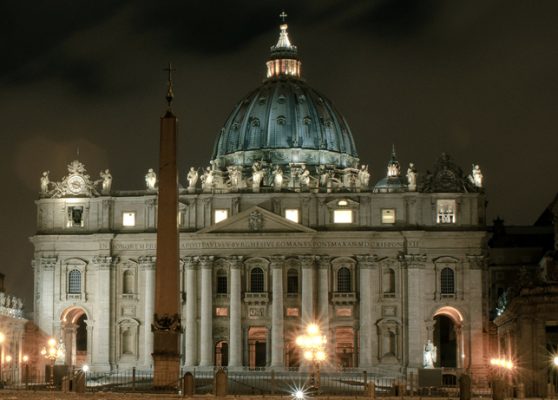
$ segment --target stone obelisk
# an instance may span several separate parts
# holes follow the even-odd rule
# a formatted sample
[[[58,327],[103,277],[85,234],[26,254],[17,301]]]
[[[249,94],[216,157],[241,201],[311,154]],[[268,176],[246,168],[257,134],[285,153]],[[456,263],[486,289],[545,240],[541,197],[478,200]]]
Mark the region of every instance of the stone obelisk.
[[[155,286],[155,310],[152,328],[154,341],[153,352],[153,364],[154,368],[153,387],[160,387],[176,386],[179,378],[180,367],[179,339],[181,331],[179,309],[179,236],[177,220],[178,206],[178,181],[176,157],[177,131],[177,119],[170,109],[173,97],[172,78],[173,67],[169,62],[168,73],[168,91],[167,95],[168,109],[160,121],[160,146],[157,227],[157,240]]]

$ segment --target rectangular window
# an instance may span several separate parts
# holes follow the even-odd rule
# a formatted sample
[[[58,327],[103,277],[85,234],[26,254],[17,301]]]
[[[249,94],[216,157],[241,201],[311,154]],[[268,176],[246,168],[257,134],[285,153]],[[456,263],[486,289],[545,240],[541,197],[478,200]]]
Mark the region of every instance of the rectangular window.
[[[437,200],[437,217],[436,222],[440,224],[451,224],[456,223],[456,200]]]
[[[220,222],[228,218],[228,209],[215,209],[214,212],[214,222],[215,224]]]
[[[136,213],[134,212],[123,212],[122,217],[122,225],[125,227],[134,227],[136,223],[135,219],[136,215]]]
[[[286,209],[285,212],[285,218],[293,222],[298,223],[300,222],[299,215],[299,210],[297,209]]]
[[[353,212],[352,210],[344,209],[338,209],[333,211],[333,222],[337,224],[338,223],[352,223],[353,221]]]
[[[382,209],[382,223],[385,224],[394,224],[395,222],[395,209]]]
[[[336,311],[336,316],[341,317],[351,317],[352,315],[352,308],[342,307],[344,308],[337,308]]]
[[[299,309],[295,307],[290,307],[288,308],[287,309],[287,317],[298,317],[299,315]]]
[[[224,307],[217,307],[215,310],[215,315],[218,317],[227,317],[228,315],[228,308]]]
[[[82,227],[84,226],[83,217],[83,213],[84,209],[83,206],[72,206],[67,209],[68,214],[68,218],[67,227]]]

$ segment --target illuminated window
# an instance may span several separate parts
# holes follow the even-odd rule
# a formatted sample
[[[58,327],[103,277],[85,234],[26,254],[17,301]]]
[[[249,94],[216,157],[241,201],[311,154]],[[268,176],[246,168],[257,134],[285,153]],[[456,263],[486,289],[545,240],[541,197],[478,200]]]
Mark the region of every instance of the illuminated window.
[[[437,217],[436,221],[440,224],[451,224],[456,222],[456,200],[437,200]]]
[[[228,218],[228,210],[226,209],[217,209],[215,210],[214,211],[214,223],[218,223]]]
[[[395,209],[382,209],[382,223],[385,224],[394,224],[395,222]]]
[[[135,226],[136,222],[135,220],[136,214],[135,212],[123,212],[122,222],[123,226],[127,227],[131,227]]]
[[[215,310],[215,315],[218,317],[227,317],[228,315],[228,308],[224,307],[217,307]]]
[[[293,222],[298,223],[299,223],[299,210],[297,209],[286,209],[285,212],[285,218]]]
[[[335,314],[339,317],[351,317],[352,315],[352,308],[342,307],[344,308],[337,308]]]
[[[74,269],[69,272],[68,277],[68,293],[71,294],[80,294],[81,292],[81,273],[78,269]]]
[[[290,317],[298,317],[299,315],[299,309],[294,307],[288,307],[287,310],[287,316]]]
[[[348,204],[347,200],[341,200],[337,202],[338,206],[347,206]]]
[[[352,223],[353,221],[353,212],[352,210],[344,209],[333,210],[333,222],[336,223]]]

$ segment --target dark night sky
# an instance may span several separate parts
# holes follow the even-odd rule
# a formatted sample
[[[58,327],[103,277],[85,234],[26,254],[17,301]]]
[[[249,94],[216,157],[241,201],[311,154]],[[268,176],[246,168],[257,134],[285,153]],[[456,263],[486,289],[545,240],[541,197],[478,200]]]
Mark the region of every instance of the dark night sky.
[[[411,161],[424,173],[445,150],[467,171],[473,162],[480,164],[485,177],[490,220],[498,215],[511,224],[532,224],[558,191],[556,116],[558,112],[558,2],[493,0],[465,1],[398,0],[370,1],[324,0],[298,1],[171,1],[163,2],[100,0],[94,1],[2,2],[0,17],[0,95],[2,195],[1,272],[6,273],[8,291],[24,297],[28,310],[32,305],[32,247],[27,239],[34,233],[40,173],[50,169],[52,180],[60,180],[80,147],[80,158],[95,179],[101,169],[111,168],[114,190],[143,188],[146,169],[157,166],[158,123],[165,106],[165,65],[170,60],[176,65],[174,110],[181,122],[179,156],[181,183],[185,182],[186,167],[207,165],[212,151],[213,141],[236,102],[261,82],[269,48],[278,38],[278,13],[287,10],[291,41],[298,46],[303,61],[303,73],[309,84],[335,102],[350,124],[362,162],[370,165],[373,181],[382,179],[393,142],[404,170]]]

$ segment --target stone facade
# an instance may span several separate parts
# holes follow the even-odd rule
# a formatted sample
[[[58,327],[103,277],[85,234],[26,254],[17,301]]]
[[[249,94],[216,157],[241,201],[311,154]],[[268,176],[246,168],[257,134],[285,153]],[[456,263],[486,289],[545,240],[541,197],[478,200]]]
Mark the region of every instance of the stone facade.
[[[422,367],[424,345],[431,339],[438,348],[438,365],[454,373],[466,368],[479,378],[486,367],[487,349],[485,200],[479,166],[468,176],[444,153],[429,172],[422,173],[412,163],[403,177],[394,149],[385,176],[372,186],[367,165],[359,165],[353,140],[345,120],[328,101],[301,82],[299,63],[295,49],[286,38],[286,24],[281,26],[281,39],[273,49],[267,79],[256,96],[240,103],[219,135],[213,158],[207,168],[190,168],[179,197],[181,324],[185,329],[181,339],[181,364],[186,370],[226,365],[230,368],[299,368],[302,358],[293,340],[307,322],[317,321],[328,338],[328,361],[323,369],[354,368],[384,374],[411,373]],[[37,202],[37,233],[31,238],[35,251],[35,322],[48,334],[64,339],[67,365],[89,364],[96,371],[152,366],[157,208],[157,184],[155,171],[148,169],[145,190],[112,191],[112,176],[108,170],[101,172],[99,181],[92,181],[80,161],[73,161],[60,182],[51,182],[46,171],[41,179],[41,197]]]

